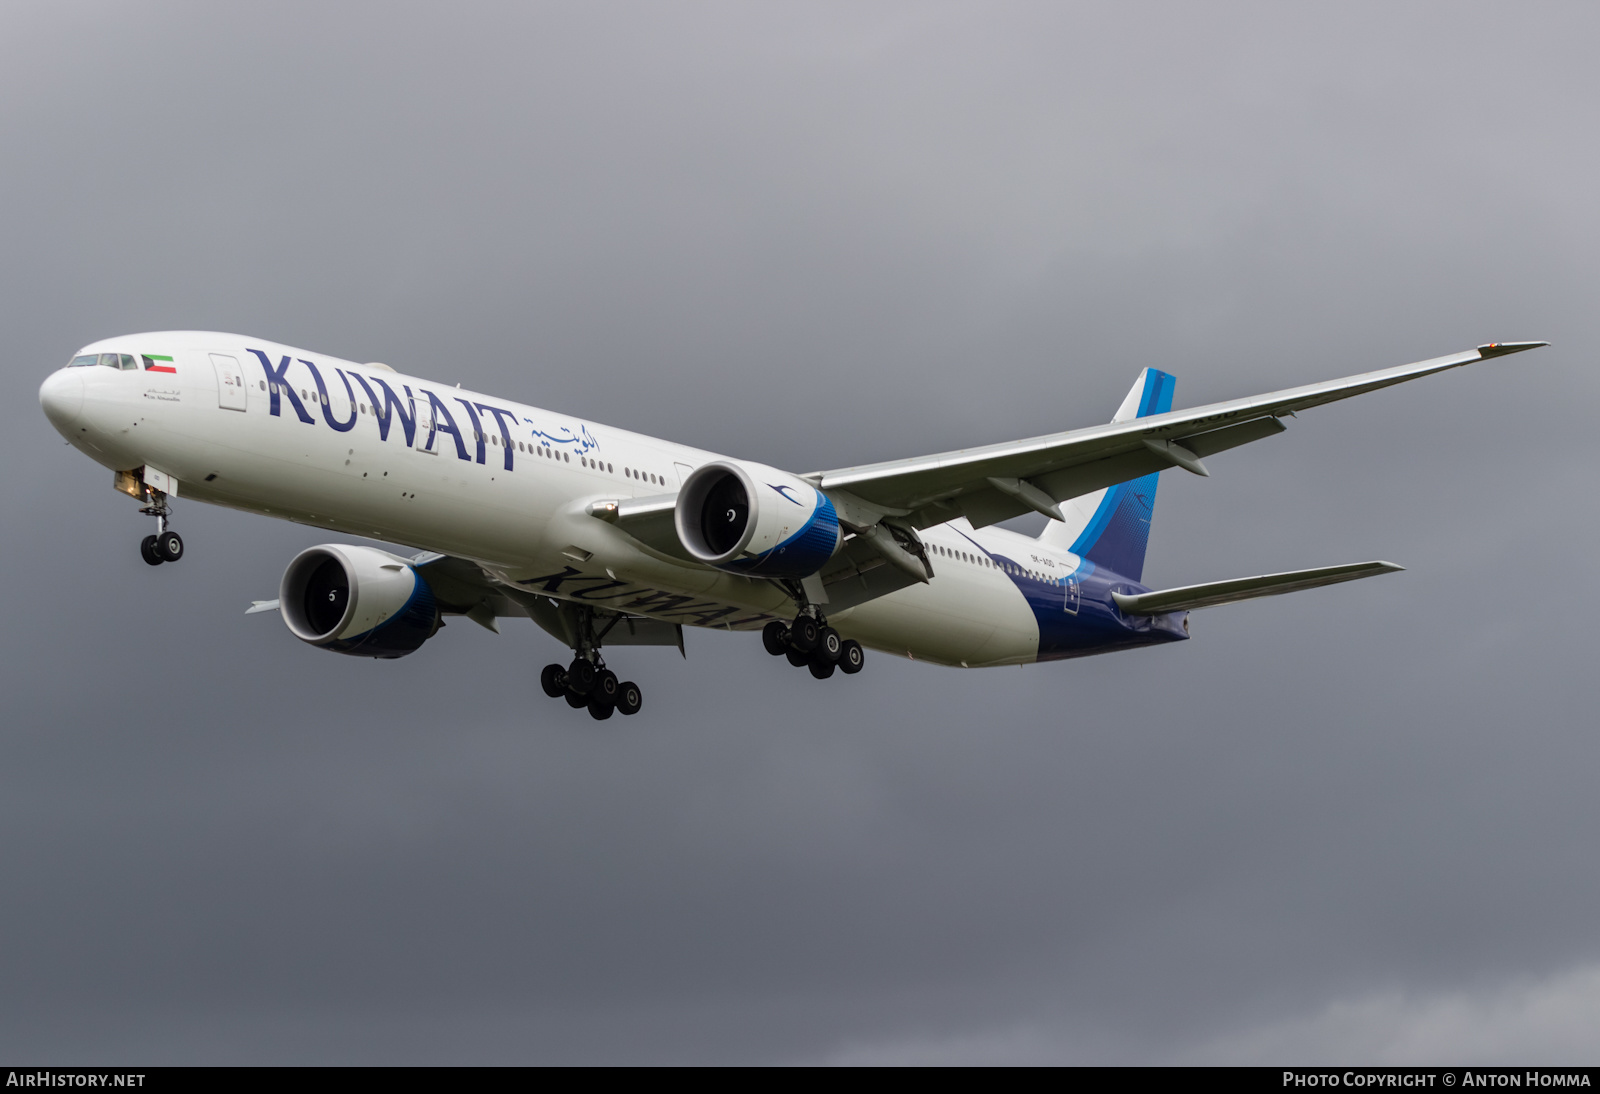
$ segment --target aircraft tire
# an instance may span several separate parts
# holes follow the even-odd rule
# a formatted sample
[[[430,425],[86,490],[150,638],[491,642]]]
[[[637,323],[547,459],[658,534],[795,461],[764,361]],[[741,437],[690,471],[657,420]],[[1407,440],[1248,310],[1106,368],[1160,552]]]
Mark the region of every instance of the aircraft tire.
[[[547,696],[553,698],[560,698],[566,691],[566,673],[564,668],[558,664],[549,664],[542,670],[540,680],[542,689]]]
[[[176,532],[168,531],[157,536],[155,547],[156,551],[164,562],[176,562],[182,558],[184,549],[183,542],[180,536]]]
[[[789,643],[792,648],[802,653],[809,654],[817,645],[820,640],[822,629],[816,620],[809,616],[798,616],[789,629]]]
[[[593,698],[600,700],[609,705],[615,705],[620,684],[615,673],[608,669],[603,669],[598,673],[593,687],[590,693]]]
[[[618,688],[616,706],[617,711],[626,717],[638,713],[642,706],[642,693],[638,685],[631,681],[620,683]]]
[[[588,697],[583,695],[578,695],[570,691],[563,692],[563,697],[569,706],[575,709],[583,708],[588,705],[589,701]]]
[[[813,652],[813,656],[822,658],[831,663],[836,663],[839,659],[842,649],[842,640],[837,631],[830,627],[823,627],[820,632],[818,644]]]
[[[141,556],[146,563],[152,566],[160,565],[164,561],[158,552],[156,543],[157,537],[153,535],[148,535],[142,541],[140,547]]]
[[[808,663],[808,669],[814,678],[821,680],[830,678],[835,672],[836,665],[832,661],[818,660],[813,660]]]
[[[788,649],[789,628],[782,621],[773,620],[764,627],[762,634],[763,646],[771,656],[782,656]]]
[[[788,663],[797,668],[807,666],[810,662],[809,656],[793,649],[784,650]]]
[[[603,701],[597,696],[588,701],[587,706],[590,716],[596,720],[605,720],[611,717],[615,709],[611,703]]]
[[[838,666],[844,673],[852,675],[861,671],[864,666],[864,650],[860,643],[852,639],[842,641]]]
[[[567,670],[567,689],[575,695],[586,696],[590,694],[597,681],[598,671],[593,663],[582,658],[576,658]]]

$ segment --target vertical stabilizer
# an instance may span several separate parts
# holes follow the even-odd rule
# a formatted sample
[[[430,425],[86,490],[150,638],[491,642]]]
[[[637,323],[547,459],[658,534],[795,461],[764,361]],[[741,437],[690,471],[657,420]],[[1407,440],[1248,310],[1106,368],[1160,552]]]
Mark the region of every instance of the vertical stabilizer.
[[[1066,522],[1051,521],[1038,539],[1053,548],[1067,550],[1133,581],[1141,580],[1159,473],[1153,474],[1061,503]],[[1176,378],[1157,369],[1144,368],[1112,420],[1116,423],[1170,411]]]

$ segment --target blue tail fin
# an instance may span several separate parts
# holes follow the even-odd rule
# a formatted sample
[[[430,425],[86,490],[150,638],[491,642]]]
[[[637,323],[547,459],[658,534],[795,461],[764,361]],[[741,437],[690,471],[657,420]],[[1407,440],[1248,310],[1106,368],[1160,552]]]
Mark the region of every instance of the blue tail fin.
[[[1040,538],[1054,547],[1064,547],[1101,568],[1110,570],[1133,581],[1141,580],[1159,474],[1154,473],[1072,501],[1067,507],[1068,523],[1051,522]],[[1112,421],[1118,422],[1165,413],[1171,409],[1176,378],[1157,369],[1144,369]]]

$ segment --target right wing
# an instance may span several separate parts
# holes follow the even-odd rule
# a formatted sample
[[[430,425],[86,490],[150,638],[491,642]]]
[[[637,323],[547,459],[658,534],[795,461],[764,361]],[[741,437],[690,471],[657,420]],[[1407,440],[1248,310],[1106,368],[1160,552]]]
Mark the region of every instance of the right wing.
[[[1222,581],[1136,594],[1112,593],[1112,597],[1123,614],[1136,616],[1185,611],[1296,591],[1400,571],[1404,568],[1384,561],[1371,561]]]
[[[887,515],[919,529],[964,516],[977,528],[1035,510],[1060,519],[1056,503],[1173,466],[1206,475],[1202,458],[1283,431],[1281,418],[1318,406],[1467,364],[1548,344],[1543,342],[1492,343],[1468,351],[1406,365],[1187,410],[1154,413],[1092,427],[976,448],[805,475],[832,498],[844,521],[858,528],[870,527]]]
[[[543,630],[574,649],[579,643],[579,628],[585,625],[575,605],[492,580],[477,564],[465,559],[425,551],[409,561],[426,578],[445,614],[460,614],[498,634],[497,618],[526,615]],[[592,609],[590,622],[606,645],[674,645],[684,653],[682,625],[597,606]]]

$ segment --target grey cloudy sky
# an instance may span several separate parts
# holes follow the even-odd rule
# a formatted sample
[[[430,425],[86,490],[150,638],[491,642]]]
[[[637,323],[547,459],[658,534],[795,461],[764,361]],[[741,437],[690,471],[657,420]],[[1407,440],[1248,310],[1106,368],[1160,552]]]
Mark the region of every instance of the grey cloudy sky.
[[[858,4],[274,5],[11,3],[0,9],[0,321],[7,345],[0,427],[9,587],[0,671],[0,1058],[61,1062],[1592,1061],[1600,1004],[1595,602],[1598,93],[1593,5]],[[1101,422],[1146,364],[1175,372],[1186,405],[1527,337],[1556,346],[1308,413],[1283,436],[1214,459],[1210,480],[1164,474],[1146,578],[1158,586],[1377,557],[1410,567],[1397,577],[1198,613],[1184,645],[1017,670],[943,671],[875,655],[862,676],[819,685],[739,637],[691,634],[687,664],[669,650],[621,654],[649,697],[644,717],[598,725],[542,698],[532,675],[562,651],[531,625],[494,635],[460,624],[400,663],[327,656],[242,608],[323,532],[180,503],[185,563],[150,571],[136,555],[147,521],[49,427],[35,401],[38,382],[83,343],[119,332],[183,327],[234,330],[399,368],[803,471]]]

